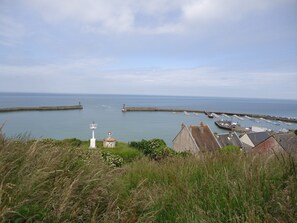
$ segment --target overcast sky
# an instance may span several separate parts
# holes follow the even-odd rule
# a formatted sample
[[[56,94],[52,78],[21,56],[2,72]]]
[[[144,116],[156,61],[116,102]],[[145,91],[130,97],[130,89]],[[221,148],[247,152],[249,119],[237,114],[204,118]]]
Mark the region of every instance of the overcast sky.
[[[75,93],[131,94],[211,96],[297,99],[297,0],[0,0],[0,92],[30,92]]]

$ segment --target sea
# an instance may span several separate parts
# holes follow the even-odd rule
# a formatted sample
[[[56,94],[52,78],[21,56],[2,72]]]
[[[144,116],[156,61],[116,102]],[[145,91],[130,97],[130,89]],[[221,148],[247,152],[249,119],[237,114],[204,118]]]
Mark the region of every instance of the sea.
[[[0,113],[0,126],[3,125],[2,132],[8,137],[26,136],[33,138],[52,138],[56,139],[75,138],[86,140],[90,139],[91,135],[90,125],[93,121],[98,125],[95,134],[96,139],[101,140],[107,137],[109,132],[119,141],[125,142],[138,141],[144,139],[160,138],[165,140],[168,146],[172,146],[172,141],[179,132],[183,123],[187,125],[198,125],[202,122],[210,127],[214,133],[226,133],[226,131],[219,128],[213,122],[220,119],[229,119],[223,116],[217,118],[211,119],[204,114],[198,114],[190,113],[187,115],[183,112],[121,112],[124,103],[127,106],[154,107],[164,108],[193,109],[216,111],[263,114],[290,117],[297,117],[297,100],[263,99],[239,98],[209,97],[179,96],[159,96],[137,95],[71,94],[18,93],[0,93],[0,108],[30,106],[53,106],[74,105],[79,104],[83,105],[83,110],[51,111],[33,111]],[[237,122],[242,126],[248,127],[253,126],[265,127],[277,131],[287,129],[297,129],[297,124],[293,124],[273,121],[269,122],[260,119],[252,120],[247,119],[241,120],[235,117],[229,117],[231,121]]]

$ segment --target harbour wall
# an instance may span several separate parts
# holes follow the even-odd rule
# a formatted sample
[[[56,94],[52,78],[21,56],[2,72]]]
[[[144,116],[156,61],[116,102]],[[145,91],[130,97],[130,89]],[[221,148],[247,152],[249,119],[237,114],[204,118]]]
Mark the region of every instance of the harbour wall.
[[[200,113],[209,114],[214,113],[219,115],[223,115],[223,114],[232,116],[235,115],[242,117],[247,116],[253,118],[263,118],[269,120],[280,121],[293,123],[297,123],[297,119],[296,118],[267,115],[257,114],[243,113],[229,112],[215,111],[211,111],[192,109],[183,109],[167,108],[147,107],[128,107],[124,106],[122,110],[124,112],[186,112],[184,111],[189,112]]]
[[[66,110],[78,110],[83,109],[83,106],[81,105],[71,105],[69,106],[50,106],[32,107],[20,107],[4,108],[0,108],[0,112],[13,112],[30,111],[49,111]]]

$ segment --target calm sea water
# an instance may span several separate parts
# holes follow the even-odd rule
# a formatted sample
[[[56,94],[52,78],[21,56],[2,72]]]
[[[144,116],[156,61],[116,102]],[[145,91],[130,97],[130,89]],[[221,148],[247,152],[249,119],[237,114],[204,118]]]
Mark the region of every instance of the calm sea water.
[[[166,96],[148,96],[126,95],[82,95],[50,94],[30,94],[8,93],[0,93],[0,107],[37,106],[72,105],[80,103],[84,106],[84,110],[62,111],[48,111],[38,112],[38,111],[26,112],[0,113],[0,124],[5,123],[3,130],[6,136],[15,136],[19,134],[28,133],[35,138],[54,138],[58,139],[71,138],[89,139],[91,135],[89,124],[94,120],[98,125],[96,132],[96,138],[101,140],[106,137],[108,132],[111,131],[114,137],[120,141],[128,142],[133,140],[137,140],[155,138],[163,138],[170,146],[172,140],[179,131],[182,123],[195,125],[203,122],[209,125],[214,132],[221,133],[225,131],[216,127],[214,123],[215,119],[210,119],[203,114],[196,115],[191,114],[187,117],[184,113],[156,112],[132,112],[122,113],[121,110],[123,103],[127,106],[145,106],[169,108],[178,108],[238,112],[265,114],[293,117],[297,117],[297,100],[246,99],[234,98],[196,97]],[[239,120],[232,118],[243,126],[249,126],[253,125],[267,127],[276,130],[283,128],[290,129],[297,129],[297,124],[288,125],[284,123],[278,125],[259,120],[259,124],[249,120]]]

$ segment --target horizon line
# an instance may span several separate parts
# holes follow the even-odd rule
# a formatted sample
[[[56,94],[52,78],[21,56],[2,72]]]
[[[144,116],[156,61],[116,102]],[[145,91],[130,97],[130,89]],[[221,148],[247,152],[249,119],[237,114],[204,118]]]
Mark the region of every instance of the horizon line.
[[[219,96],[199,95],[176,95],[156,94],[148,94],[122,93],[124,94],[116,93],[86,93],[66,92],[32,92],[10,91],[12,92],[4,91],[0,91],[0,94],[30,94],[59,95],[108,95],[113,96],[111,95],[118,96],[147,96],[166,97],[195,97],[214,98],[226,98],[243,99],[247,99],[272,100],[288,100],[297,101],[297,99],[289,98],[263,98],[261,97],[257,98],[253,97],[237,96]]]

